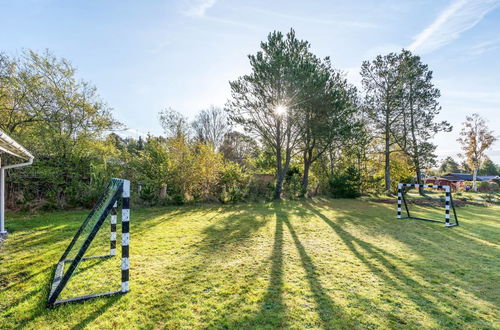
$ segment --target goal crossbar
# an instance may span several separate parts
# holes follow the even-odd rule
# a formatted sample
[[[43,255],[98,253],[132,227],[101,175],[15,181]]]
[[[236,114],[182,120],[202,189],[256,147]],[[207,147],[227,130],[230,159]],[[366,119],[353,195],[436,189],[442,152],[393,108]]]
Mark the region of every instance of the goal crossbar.
[[[402,183],[398,183],[398,194],[397,217],[399,219],[412,219],[440,223],[444,223],[446,227],[451,227],[460,225],[459,223],[452,196],[451,189],[452,188],[448,185],[416,184]],[[439,189],[444,190],[445,194],[445,220],[443,221],[412,216],[408,207],[404,192],[404,187],[415,188],[428,188]],[[453,212],[455,222],[450,222],[450,210],[454,211]],[[404,205],[407,216],[402,216],[402,206]]]

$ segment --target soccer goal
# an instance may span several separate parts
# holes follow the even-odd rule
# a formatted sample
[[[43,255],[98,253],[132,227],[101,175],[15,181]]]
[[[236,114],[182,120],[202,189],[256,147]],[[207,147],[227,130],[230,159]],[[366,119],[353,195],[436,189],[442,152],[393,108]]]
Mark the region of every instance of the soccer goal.
[[[89,214],[80,227],[62,255],[56,266],[47,303],[48,307],[70,302],[82,301],[93,298],[129,292],[129,230],[130,210],[129,206],[130,184],[128,180],[113,178]],[[117,226],[121,226],[121,247],[117,247]],[[118,213],[121,213],[121,224],[117,223]],[[121,250],[121,260],[117,256],[117,250]]]
[[[458,219],[453,201],[451,190],[449,185],[431,185],[423,184],[425,185],[402,183],[398,183],[398,194],[397,217],[399,219],[412,219],[435,222],[444,223],[446,227],[451,227],[459,225]],[[405,196],[404,187],[415,188],[432,188],[437,189],[444,190],[445,194],[445,200],[444,204],[445,210],[445,221],[442,221],[433,219],[429,219],[411,216]],[[453,212],[455,222],[450,222],[450,205]],[[402,209],[402,205],[404,205],[406,211],[407,217],[402,217],[401,213]]]

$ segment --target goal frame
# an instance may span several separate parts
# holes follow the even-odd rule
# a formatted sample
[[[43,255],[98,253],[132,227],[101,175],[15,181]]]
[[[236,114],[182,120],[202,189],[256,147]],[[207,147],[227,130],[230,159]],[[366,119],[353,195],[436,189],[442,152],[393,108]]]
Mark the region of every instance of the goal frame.
[[[83,230],[92,216],[97,210],[98,201],[92,210],[82,224],[61,257],[55,268],[54,274],[47,300],[47,307],[51,308],[58,305],[73,302],[82,301],[94,298],[119,294],[123,294],[129,291],[129,251],[130,235],[129,231],[130,215],[130,181],[122,179],[113,178],[112,180],[118,180],[122,182],[109,203],[103,207],[105,208],[81,247],[78,251],[74,259],[66,259],[69,253],[76,242],[81,235]],[[58,298],[73,274],[80,262],[83,260],[99,258],[109,258],[116,257],[116,232],[118,201],[121,197],[122,202],[121,205],[121,221],[122,225],[121,238],[121,289],[119,290],[99,293],[58,300]],[[110,237],[109,254],[105,255],[89,256],[84,256],[87,250],[97,233],[101,228],[105,220],[111,213]],[[64,274],[64,267],[66,263],[70,263],[68,270]],[[104,198],[104,194],[100,199]]]
[[[459,222],[454,204],[450,186],[448,185],[419,184],[399,183],[398,186],[398,194],[397,217],[399,219],[412,219],[440,223],[444,223],[446,227],[450,227],[459,226]],[[430,188],[444,190],[445,194],[445,220],[443,221],[433,219],[429,219],[411,216],[406,200],[404,191],[403,187],[416,188]],[[450,205],[453,212],[455,222],[450,222]],[[406,212],[407,216],[403,217],[401,214],[402,209],[402,205],[404,205]]]

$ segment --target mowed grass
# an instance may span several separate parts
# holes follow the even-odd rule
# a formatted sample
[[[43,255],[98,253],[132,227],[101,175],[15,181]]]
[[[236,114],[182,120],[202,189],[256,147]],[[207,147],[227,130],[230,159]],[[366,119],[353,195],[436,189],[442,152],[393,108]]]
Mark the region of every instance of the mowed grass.
[[[162,328],[295,328],[499,328],[500,280],[500,207],[465,206],[458,209],[461,227],[446,228],[441,224],[395,218],[396,206],[359,200],[314,199],[257,204],[217,206],[196,206],[132,209],[131,226],[131,290],[128,294],[46,309],[45,304],[54,265],[86,215],[83,211],[11,216],[7,224],[11,234],[0,248],[0,328]],[[444,211],[416,208],[416,215],[443,218]]]

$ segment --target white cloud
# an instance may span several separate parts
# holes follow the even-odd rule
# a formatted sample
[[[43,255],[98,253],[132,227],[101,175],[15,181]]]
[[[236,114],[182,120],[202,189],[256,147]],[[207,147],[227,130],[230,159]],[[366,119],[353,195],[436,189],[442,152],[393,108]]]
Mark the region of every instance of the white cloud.
[[[204,17],[207,10],[214,6],[217,0],[189,0],[187,3],[188,9],[183,12],[185,15],[189,16]]]
[[[478,56],[486,52],[487,52],[500,48],[500,38],[497,38],[489,40],[481,42],[480,42],[472,46],[470,50],[470,54]]]
[[[291,20],[300,21],[314,24],[333,25],[345,27],[350,28],[362,28],[369,29],[378,28],[377,24],[355,20],[329,19],[323,19],[315,17],[305,16],[300,16],[271,11],[253,7],[247,7],[248,9],[265,15],[270,16]]]
[[[481,21],[486,14],[496,8],[500,4],[500,0],[456,0],[449,5],[436,19],[436,20],[415,37],[413,42],[408,47],[410,50],[421,53],[429,53],[459,38],[462,33],[472,28]]]

